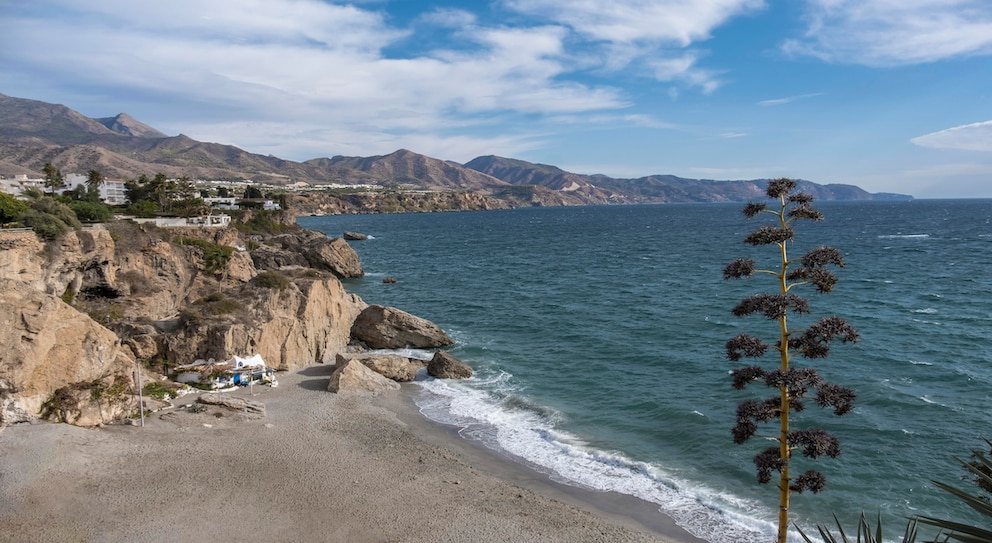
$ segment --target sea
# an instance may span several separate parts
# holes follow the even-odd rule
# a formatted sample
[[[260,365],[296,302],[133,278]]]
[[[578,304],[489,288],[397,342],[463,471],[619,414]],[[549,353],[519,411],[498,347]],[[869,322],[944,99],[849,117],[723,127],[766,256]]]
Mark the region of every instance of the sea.
[[[448,351],[474,368],[474,378],[461,381],[417,379],[416,403],[425,416],[558,482],[585,489],[623,493],[650,502],[689,532],[712,543],[773,541],[777,507],[776,487],[757,483],[752,457],[772,443],[759,436],[775,434],[774,427],[739,446],[730,437],[738,402],[774,395],[761,384],[734,391],[729,371],[744,364],[726,360],[724,344],[740,332],[775,340],[778,325],[762,316],[734,317],[730,310],[742,297],[778,288],[770,275],[728,281],[721,276],[724,266],[737,257],[755,257],[760,267],[778,265],[774,248],[744,245],[743,238],[767,219],[743,217],[740,203],[527,208],[496,211],[301,217],[298,224],[337,237],[350,230],[370,235],[368,240],[350,242],[362,261],[365,277],[345,280],[345,288],[371,304],[392,306],[437,323],[457,341]],[[900,538],[909,516],[924,515],[973,523],[988,523],[931,481],[943,481],[975,493],[958,459],[967,460],[973,450],[989,450],[992,422],[992,200],[915,200],[911,201],[815,202],[825,220],[800,222],[788,256],[796,257],[825,244],[841,250],[846,266],[835,271],[839,281],[831,293],[818,295],[812,287],[793,291],[810,300],[810,319],[839,315],[861,332],[859,344],[835,343],[827,359],[796,359],[794,365],[815,367],[824,379],[856,391],[856,409],[841,418],[811,404],[793,417],[793,428],[824,428],[841,440],[841,456],[810,461],[797,455],[793,470],[817,469],[827,477],[826,488],[818,494],[793,494],[791,508],[794,522],[808,530],[838,518],[850,534],[862,512],[873,523],[880,518],[888,541]],[[776,366],[771,355],[745,363]],[[802,317],[789,320],[801,329]]]

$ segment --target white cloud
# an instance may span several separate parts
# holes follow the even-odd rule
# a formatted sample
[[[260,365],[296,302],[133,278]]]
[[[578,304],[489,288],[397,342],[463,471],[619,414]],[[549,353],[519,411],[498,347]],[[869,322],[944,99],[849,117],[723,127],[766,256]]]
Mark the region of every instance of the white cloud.
[[[699,51],[686,51],[687,47],[710,38],[713,30],[736,16],[757,11],[765,7],[765,0],[616,0],[609,2],[598,0],[503,0],[507,6],[524,14],[542,17],[568,27],[591,44],[599,44],[602,67],[608,70],[621,70],[640,60],[657,80],[675,82],[698,88],[705,94],[710,94],[722,85],[717,72],[700,68],[696,65],[700,55]]]
[[[807,15],[808,29],[804,37],[786,41],[782,48],[789,53],[815,56],[828,61],[861,64],[872,66],[888,66],[932,62],[948,58],[992,54],[992,3],[987,0],[806,0],[809,7]]]
[[[974,151],[992,152],[992,120],[954,127],[912,138],[911,142],[922,147],[941,149],[952,149]]]
[[[167,129],[169,123],[196,138],[227,142],[272,140],[276,124],[299,125],[306,128],[277,131],[286,142],[278,146],[287,158],[313,158],[307,154],[318,147],[334,153],[335,149],[314,139],[329,138],[335,146],[357,141],[408,142],[416,131],[427,147],[440,149],[483,149],[488,141],[493,149],[523,148],[534,143],[525,137],[468,138],[456,132],[472,126],[485,126],[498,116],[547,116],[612,111],[629,105],[616,88],[583,84],[566,79],[572,68],[562,56],[568,30],[558,25],[459,29],[458,38],[472,43],[469,49],[434,50],[411,58],[390,58],[385,51],[409,36],[408,31],[390,27],[379,12],[314,0],[179,0],[165,4],[111,0],[81,4],[70,0],[42,0],[0,10],[5,15],[5,46],[0,49],[0,64],[13,77],[63,86],[63,95],[110,88],[122,104],[142,104],[146,114],[139,119]],[[437,24],[471,20],[471,14],[449,10],[432,12],[427,19]],[[268,135],[245,135],[248,126],[256,126]]]
[[[758,106],[767,107],[782,105],[805,99],[824,95],[822,93],[811,93],[775,99],[765,100],[758,102]]]
[[[763,8],[764,0],[615,0],[607,2],[600,0],[504,0],[505,4],[512,9],[528,14],[545,17],[569,26],[579,33],[595,40],[622,43],[645,41],[650,42],[661,42],[685,47],[696,41],[708,39],[713,29],[735,16]]]
[[[438,8],[433,11],[426,13],[418,17],[417,21],[423,23],[448,28],[460,29],[469,26],[475,25],[477,19],[475,15],[464,10],[458,9],[452,9]]]

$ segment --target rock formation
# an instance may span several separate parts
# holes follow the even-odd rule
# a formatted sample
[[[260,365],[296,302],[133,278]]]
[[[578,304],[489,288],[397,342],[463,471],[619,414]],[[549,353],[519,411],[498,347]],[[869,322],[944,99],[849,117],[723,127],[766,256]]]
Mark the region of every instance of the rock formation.
[[[385,377],[368,368],[360,361],[356,359],[346,361],[337,367],[330,377],[327,390],[336,393],[373,395],[388,390],[399,389],[400,385],[396,382]]]
[[[2,278],[0,284],[0,365],[0,424],[4,425],[36,419],[45,402],[50,399],[55,391],[68,387],[62,394],[67,403],[78,404],[77,392],[94,395],[93,391],[111,387],[116,375],[130,376],[136,365],[126,349],[121,349],[117,335],[58,299],[33,288],[31,284]],[[95,406],[96,411],[65,407],[62,417],[81,425],[92,425],[111,421],[121,411],[111,404]]]
[[[234,228],[162,228],[118,220],[103,227],[68,233],[51,242],[43,242],[31,232],[0,232],[0,406],[0,425],[33,420],[41,416],[85,426],[98,425],[136,413],[134,371],[141,364],[149,374],[200,359],[226,360],[234,356],[261,355],[271,369],[290,370],[318,363],[338,363],[328,388],[337,391],[381,391],[412,380],[425,363],[404,356],[369,353],[338,355],[357,346],[379,349],[440,347],[454,342],[436,324],[394,308],[369,305],[345,291],[339,278],[363,275],[357,255],[345,240],[285,224],[285,217],[272,234],[243,232]],[[437,376],[464,376],[467,369],[447,363]]]
[[[423,361],[396,354],[386,354],[374,353],[339,353],[336,358],[336,365],[340,367],[350,360],[357,360],[380,375],[397,382],[408,382],[414,380],[417,372],[426,366]]]
[[[395,308],[378,305],[370,305],[358,315],[351,330],[352,337],[362,342],[372,349],[394,349],[406,347],[419,348],[434,348],[454,344],[453,340],[437,325],[425,319],[410,314]]]
[[[466,364],[446,351],[437,351],[427,366],[427,370],[428,374],[436,378],[449,379],[459,379],[472,377],[473,373],[470,367]]]

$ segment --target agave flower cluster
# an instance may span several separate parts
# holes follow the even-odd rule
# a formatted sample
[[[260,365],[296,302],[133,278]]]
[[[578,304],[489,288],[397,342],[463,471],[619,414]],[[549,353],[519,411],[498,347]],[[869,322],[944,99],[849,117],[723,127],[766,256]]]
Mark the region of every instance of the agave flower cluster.
[[[803,329],[789,329],[789,315],[803,315],[811,312],[808,301],[791,290],[810,284],[820,293],[830,293],[837,281],[829,266],[844,267],[843,258],[839,251],[831,247],[816,247],[800,258],[789,259],[788,250],[795,237],[794,224],[801,219],[822,221],[823,215],[812,207],[813,196],[797,191],[795,180],[779,179],[770,182],[765,193],[778,204],[772,207],[764,203],[747,203],[742,212],[750,219],[765,213],[775,218],[772,224],[761,226],[747,236],[744,241],[750,245],[775,247],[780,258],[773,269],[759,269],[754,259],[736,259],[724,268],[724,279],[738,279],[760,274],[774,276],[778,288],[775,292],[751,295],[741,300],[731,311],[736,316],[761,315],[779,325],[777,341],[770,343],[750,334],[740,334],[725,343],[728,360],[738,362],[745,358],[759,358],[770,352],[777,354],[777,367],[769,369],[754,365],[732,370],[733,387],[739,390],[756,381],[778,391],[776,395],[765,400],[747,400],[739,405],[732,435],[735,443],[742,444],[758,434],[759,424],[779,422],[778,435],[767,436],[777,443],[753,457],[759,483],[769,483],[778,472],[780,496],[779,541],[785,541],[787,526],[790,492],[818,492],[824,487],[825,477],[814,469],[794,477],[790,476],[789,466],[793,450],[808,458],[835,457],[840,454],[840,441],[822,429],[791,429],[789,414],[803,411],[809,398],[821,407],[832,408],[835,415],[842,415],[852,410],[855,394],[850,389],[825,382],[814,368],[794,367],[794,356],[812,359],[828,357],[832,340],[854,343],[860,339],[856,330],[839,317],[825,317]]]

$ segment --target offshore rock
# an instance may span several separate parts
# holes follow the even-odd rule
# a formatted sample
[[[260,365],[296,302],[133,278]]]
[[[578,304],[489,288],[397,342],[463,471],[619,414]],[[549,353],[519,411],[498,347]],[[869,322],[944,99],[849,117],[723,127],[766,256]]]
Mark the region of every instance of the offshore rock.
[[[327,388],[329,392],[365,395],[375,395],[383,391],[399,389],[400,385],[396,382],[385,377],[370,369],[358,360],[347,360],[336,368],[330,377]]]
[[[346,240],[368,240],[368,235],[362,233],[347,231],[343,233],[343,238]]]
[[[425,319],[410,314],[395,308],[378,305],[370,305],[361,312],[355,320],[351,330],[351,336],[367,345],[370,349],[394,349],[406,347],[417,348],[433,348],[454,344],[453,340],[437,325]]]
[[[417,372],[424,367],[424,363],[419,360],[395,354],[365,353],[339,353],[336,357],[336,362],[339,367],[351,360],[357,360],[380,375],[397,382],[409,382],[414,380]]]
[[[459,379],[472,377],[473,373],[472,369],[465,363],[445,351],[437,351],[427,366],[427,370],[428,374],[434,377],[442,379]]]

